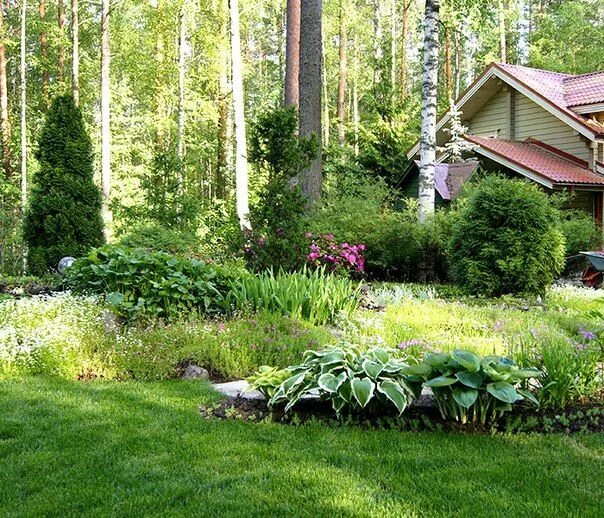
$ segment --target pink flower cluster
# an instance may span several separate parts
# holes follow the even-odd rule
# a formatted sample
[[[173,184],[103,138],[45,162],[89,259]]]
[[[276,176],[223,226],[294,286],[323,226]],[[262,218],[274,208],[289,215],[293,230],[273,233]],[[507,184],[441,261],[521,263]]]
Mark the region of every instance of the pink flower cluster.
[[[324,234],[316,236],[309,232],[305,235],[311,242],[309,248],[310,252],[307,256],[307,262],[319,266],[326,266],[328,270],[332,271],[363,272],[364,268],[365,260],[362,253],[365,249],[365,245],[361,244],[351,245],[347,243],[336,243],[333,234]]]

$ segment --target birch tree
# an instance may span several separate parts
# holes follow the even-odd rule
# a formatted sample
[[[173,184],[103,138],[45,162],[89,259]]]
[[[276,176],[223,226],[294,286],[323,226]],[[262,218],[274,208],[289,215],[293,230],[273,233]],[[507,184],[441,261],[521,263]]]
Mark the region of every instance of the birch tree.
[[[58,63],[58,79],[59,83],[63,83],[65,78],[65,65],[66,61],[65,54],[65,43],[64,45],[66,19],[65,12],[65,7],[64,0],[58,0],[57,20],[58,24],[59,34]]]
[[[419,219],[422,223],[435,211],[435,188],[434,184],[436,152],[436,120],[438,73],[438,58],[439,52],[438,43],[440,0],[426,0],[424,23],[424,49],[422,91],[420,151],[419,190]]]
[[[27,0],[22,0],[21,9],[20,32],[20,82],[21,104],[21,195],[22,211],[25,211],[27,200],[27,121],[26,117],[27,113],[26,108],[27,93],[26,76],[26,26]]]
[[[338,93],[337,107],[338,129],[338,141],[340,146],[344,145],[345,141],[346,107],[346,94],[348,67],[347,62],[347,30],[345,6],[344,0],[340,0],[339,11],[339,70]]]
[[[5,11],[4,2],[0,0],[0,125],[3,169],[5,178],[7,179],[11,178],[13,174],[12,165],[12,159],[10,146],[11,130],[11,126],[9,117],[8,102],[7,65],[5,41],[6,40]]]
[[[110,116],[111,97],[110,80],[110,0],[102,0],[101,23],[101,186],[103,202],[103,217],[105,224],[106,234],[112,221],[112,215],[110,207],[111,185],[111,139]]]
[[[230,16],[232,82],[235,135],[235,177],[236,199],[236,209],[241,229],[245,231],[251,229],[249,218],[248,169],[246,142],[246,132],[244,106],[244,98],[242,68],[239,13],[238,0],[229,0]]]
[[[79,51],[79,0],[71,0],[72,20],[71,18],[72,38],[72,93],[76,106],[79,106],[79,66],[80,62]]]
[[[186,63],[186,57],[185,53],[186,47],[186,33],[187,35],[186,21],[185,2],[183,1],[179,15],[180,22],[179,33],[178,56],[178,102],[177,125],[177,154],[181,168],[184,157],[184,107]]]
[[[499,19],[500,53],[500,63],[507,63],[507,49],[506,32],[505,9],[505,4],[502,0],[499,3]]]
[[[300,68],[299,75],[300,115],[300,137],[315,138],[318,145],[318,152],[311,164],[301,175],[301,186],[303,194],[308,197],[311,202],[317,201],[321,196],[322,184],[322,155],[321,151],[322,143],[321,137],[322,129],[321,115],[322,57],[322,0],[301,0],[300,33]]]
[[[300,57],[300,0],[287,0],[286,15],[286,55],[285,78],[285,97],[284,101],[286,107],[292,106],[299,107],[299,79]]]
[[[48,39],[45,25],[46,23],[46,0],[39,0],[38,9],[41,28],[39,37],[40,55],[42,67],[42,94],[44,107],[48,109],[50,100],[49,95],[49,82],[48,59]]]

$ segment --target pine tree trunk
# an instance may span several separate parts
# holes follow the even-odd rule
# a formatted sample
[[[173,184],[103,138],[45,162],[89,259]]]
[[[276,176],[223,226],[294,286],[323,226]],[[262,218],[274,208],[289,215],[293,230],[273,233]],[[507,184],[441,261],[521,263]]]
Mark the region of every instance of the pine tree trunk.
[[[499,18],[500,52],[500,59],[501,63],[507,63],[507,51],[506,32],[505,9],[505,5],[503,1],[499,1]]]
[[[424,30],[424,56],[422,90],[421,130],[420,145],[419,201],[419,219],[423,222],[435,211],[435,188],[434,184],[436,152],[436,118],[438,74],[438,40],[440,0],[426,0]]]
[[[110,90],[110,29],[109,25],[110,17],[110,0],[102,0],[101,27],[101,182],[103,201],[103,216],[105,224],[106,233],[109,232],[110,225],[112,221],[112,215],[110,207],[111,183],[111,141],[110,118],[111,93]]]
[[[72,0],[71,4],[72,10],[72,86],[72,93],[76,106],[79,106],[79,65],[80,61],[79,52],[79,0]]]
[[[346,107],[346,90],[348,69],[347,60],[347,31],[345,18],[347,14],[345,10],[344,0],[340,0],[339,13],[339,73],[338,96],[337,112],[338,124],[338,141],[340,146],[344,145],[345,141]]]
[[[186,29],[185,6],[183,1],[180,13],[180,21],[178,61],[178,104],[177,127],[177,155],[180,162],[181,168],[184,157],[184,106],[185,84],[185,52],[187,28]]]
[[[236,209],[241,229],[245,231],[251,229],[249,219],[248,168],[246,144],[246,134],[243,85],[239,13],[238,0],[229,0],[231,36],[231,56],[234,122],[235,130],[235,145],[236,149],[235,158]]]
[[[373,0],[374,14],[374,57],[375,61],[374,70],[374,84],[380,83],[382,76],[381,69],[382,65],[383,51],[382,47],[383,43],[382,16],[381,0]]]
[[[408,39],[409,13],[412,2],[412,0],[403,3],[402,11],[401,26],[401,41],[400,64],[400,84],[401,98],[404,99],[408,96],[408,51],[407,53]]]
[[[327,81],[327,68],[324,41],[322,41],[321,53],[322,57],[322,85],[323,91],[322,95],[323,107],[323,116],[322,127],[324,132],[323,143],[325,146],[329,146],[330,140],[330,128],[331,130],[330,122],[329,99],[329,95]]]
[[[156,38],[155,59],[156,71],[155,75],[156,83],[156,149],[161,151],[164,147],[165,134],[164,127],[166,110],[163,89],[163,74],[165,54],[164,37],[162,30],[163,14],[163,5],[162,0],[154,0],[154,4],[156,9]]]
[[[10,150],[11,127],[9,116],[8,105],[7,64],[5,42],[6,34],[5,23],[4,0],[0,0],[0,125],[3,169],[5,178],[9,180],[13,175],[11,148]]]
[[[390,87],[392,92],[391,97],[392,103],[394,103],[396,98],[396,0],[391,0],[391,14],[390,19],[391,25],[390,27],[391,31],[390,38],[391,36],[390,61]]]
[[[58,19],[59,37],[58,60],[58,79],[59,83],[63,84],[65,77],[65,56],[64,33],[64,28],[66,23],[65,10],[64,0],[58,0],[58,13],[57,11]]]
[[[299,78],[300,56],[300,0],[287,0],[286,41],[286,57],[285,80],[285,107],[293,106],[299,108]]]
[[[49,86],[48,57],[48,40],[45,26],[46,12],[46,0],[39,0],[39,6],[38,4],[40,22],[41,28],[39,37],[40,53],[42,69],[42,94],[44,106],[48,110],[49,104]]]
[[[322,57],[322,0],[301,0],[300,66],[299,79],[300,111],[300,136],[305,137],[315,136],[318,147],[317,154],[310,166],[302,173],[301,184],[303,194],[307,196],[312,203],[321,198],[322,184],[321,98],[322,75],[321,71]]]

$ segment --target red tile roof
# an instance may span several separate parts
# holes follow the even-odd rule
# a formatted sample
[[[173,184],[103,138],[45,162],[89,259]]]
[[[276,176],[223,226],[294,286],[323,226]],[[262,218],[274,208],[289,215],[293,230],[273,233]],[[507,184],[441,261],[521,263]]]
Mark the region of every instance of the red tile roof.
[[[531,139],[521,142],[492,138],[473,136],[465,136],[467,140],[494,154],[544,178],[557,186],[568,186],[583,185],[604,186],[604,176],[590,170],[587,163],[541,142]]]
[[[494,65],[522,83],[563,112],[598,134],[604,134],[604,126],[592,120],[575,113],[571,108],[584,104],[595,104],[604,100],[604,71],[580,75],[565,74],[515,65],[503,64],[494,64]]]

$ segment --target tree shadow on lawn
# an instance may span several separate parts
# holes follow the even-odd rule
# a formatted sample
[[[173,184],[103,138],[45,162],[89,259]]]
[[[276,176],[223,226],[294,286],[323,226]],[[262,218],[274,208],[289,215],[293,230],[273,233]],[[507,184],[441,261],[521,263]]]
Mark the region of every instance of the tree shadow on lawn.
[[[41,378],[0,382],[0,515],[80,514],[155,515],[306,515],[331,516],[472,514],[479,516],[520,516],[562,513],[596,517],[602,497],[602,458],[592,454],[594,446],[600,448],[604,441],[579,446],[574,438],[546,436],[473,436],[436,433],[404,433],[393,430],[364,430],[352,427],[330,428],[315,423],[297,427],[267,423],[203,420],[196,408],[217,399],[209,387],[193,382],[131,383],[80,383]]]

